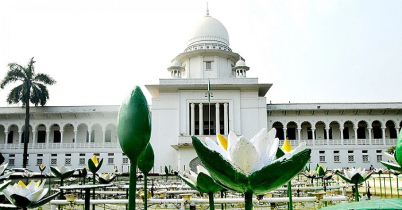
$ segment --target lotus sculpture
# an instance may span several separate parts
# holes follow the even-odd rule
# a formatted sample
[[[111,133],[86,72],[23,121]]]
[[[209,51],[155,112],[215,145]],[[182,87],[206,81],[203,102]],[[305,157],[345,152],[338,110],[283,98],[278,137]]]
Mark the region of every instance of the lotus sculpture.
[[[347,182],[355,185],[355,200],[359,202],[359,198],[358,185],[368,179],[372,174],[372,172],[368,172],[364,170],[366,169],[361,170],[360,168],[354,168],[351,170],[344,170],[344,173],[342,174],[339,172],[335,173],[338,175]]]
[[[117,176],[113,173],[107,172],[109,173],[102,173],[98,175],[99,177],[99,182],[102,184],[107,184],[112,182],[116,177]]]
[[[279,148],[279,139],[275,138],[276,130],[272,129],[269,133],[266,129],[261,129],[250,141],[242,136],[238,137],[234,132],[230,132],[227,139],[223,136],[218,134],[218,143],[207,137],[204,143],[196,137],[192,136],[193,145],[200,159],[205,167],[216,181],[225,188],[231,190],[245,194],[245,209],[248,210],[252,209],[252,198],[253,194],[261,194],[277,188],[285,184],[301,171],[310,158],[311,149],[306,149],[305,143],[302,143],[297,147],[289,152],[284,151]]]
[[[0,182],[4,180],[9,178],[10,175],[14,173],[14,172],[11,171],[5,172],[6,167],[7,169],[8,163],[4,162],[0,165]]]
[[[57,193],[45,198],[44,197],[48,191],[48,188],[44,188],[45,181],[41,182],[41,181],[36,182],[32,181],[27,185],[21,181],[13,185],[9,185],[3,192],[5,196],[11,203],[20,208],[27,209],[36,208],[43,205],[51,200],[56,197],[60,193]]]
[[[382,164],[389,169],[392,169],[396,171],[402,172],[402,134],[402,130],[401,130],[398,136],[396,147],[394,153],[395,154],[391,154],[386,152],[383,153],[389,158],[390,161],[389,162],[383,161],[381,161]]]
[[[193,189],[198,191],[202,193],[207,193],[209,198],[209,202],[210,210],[214,210],[214,193],[215,193],[222,190],[223,188],[214,181],[209,173],[203,166],[199,165],[197,165],[197,173],[192,171],[192,170],[179,174],[179,177],[188,185]]]

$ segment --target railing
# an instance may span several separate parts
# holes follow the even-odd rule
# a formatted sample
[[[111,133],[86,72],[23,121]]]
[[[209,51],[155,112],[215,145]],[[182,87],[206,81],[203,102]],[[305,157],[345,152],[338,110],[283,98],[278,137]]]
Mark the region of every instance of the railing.
[[[343,140],[337,139],[321,140],[323,139],[315,140],[310,139],[308,140],[289,140],[292,147],[297,147],[299,144],[299,142],[306,142],[306,145],[309,146],[338,145],[387,145],[392,146],[396,145],[396,139],[385,139],[385,144],[383,139],[357,139],[357,144],[355,139],[345,139]],[[80,148],[120,148],[119,142],[106,142],[104,143],[93,142],[89,143],[35,143],[36,144],[28,143],[28,149],[57,149]],[[19,144],[0,144],[0,149],[6,149],[10,150],[17,149],[23,149],[24,145],[23,143]],[[179,136],[178,141],[178,145],[191,145],[192,141],[190,136]],[[284,140],[279,140],[279,146],[283,146]],[[216,139],[215,135],[209,137]],[[200,139],[207,137],[206,135]]]
[[[93,142],[89,143],[47,143],[49,144],[43,143],[34,143],[36,144],[29,143],[28,145],[28,149],[58,149],[79,148],[120,148],[120,144],[117,142],[112,142],[98,143]],[[25,148],[23,143],[19,144],[0,144],[0,149],[8,149],[10,150],[15,149],[21,149]]]

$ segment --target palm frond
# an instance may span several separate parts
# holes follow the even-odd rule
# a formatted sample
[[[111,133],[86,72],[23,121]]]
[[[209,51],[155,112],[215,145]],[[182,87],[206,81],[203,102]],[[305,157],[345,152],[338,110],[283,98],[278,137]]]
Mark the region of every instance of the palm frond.
[[[39,73],[38,74],[37,73],[33,79],[33,81],[37,82],[41,82],[48,85],[52,85],[56,83],[56,81],[48,75],[47,74]]]
[[[22,101],[23,97],[24,85],[20,85],[12,89],[7,98],[7,103],[10,104],[16,104]]]
[[[21,70],[15,69],[13,70],[9,70],[6,74],[6,76],[2,81],[0,85],[1,88],[3,89],[7,84],[18,81],[24,81],[26,77],[25,76]]]

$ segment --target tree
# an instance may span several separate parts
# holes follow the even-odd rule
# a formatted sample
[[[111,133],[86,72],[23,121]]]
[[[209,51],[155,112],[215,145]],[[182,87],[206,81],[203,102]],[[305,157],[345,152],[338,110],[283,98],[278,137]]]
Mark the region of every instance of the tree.
[[[24,139],[23,168],[26,168],[27,160],[27,153],[29,137],[29,121],[30,119],[29,112],[30,114],[29,105],[30,102],[36,106],[39,104],[42,106],[44,106],[49,98],[49,93],[46,85],[52,85],[57,82],[52,78],[46,74],[40,73],[35,73],[34,63],[35,63],[33,56],[26,67],[24,67],[16,63],[9,63],[8,65],[9,69],[5,77],[0,84],[0,88],[3,89],[7,84],[15,82],[21,82],[21,84],[13,88],[9,94],[6,100],[8,104],[17,104],[20,102],[22,103],[22,107],[26,108],[25,124]]]

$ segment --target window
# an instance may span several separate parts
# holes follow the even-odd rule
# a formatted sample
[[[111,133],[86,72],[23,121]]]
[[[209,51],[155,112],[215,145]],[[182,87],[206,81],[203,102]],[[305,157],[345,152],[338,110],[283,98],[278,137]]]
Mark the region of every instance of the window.
[[[70,157],[72,155],[70,154],[66,154],[64,155]]]
[[[114,158],[108,158],[108,164],[114,164]]]
[[[376,150],[376,153],[382,153],[382,150]]]
[[[37,154],[37,157],[43,157],[43,154]]]
[[[15,159],[9,159],[9,166],[14,166],[15,164]]]
[[[105,142],[111,142],[111,130],[106,130],[105,137]]]
[[[57,157],[57,154],[51,154],[52,157]]]
[[[319,161],[321,162],[325,162],[325,156],[319,156]]]
[[[85,165],[85,158],[79,158],[79,165]]]
[[[362,158],[363,162],[369,162],[369,156],[367,155],[363,155]]]
[[[122,163],[124,164],[128,164],[128,158],[123,158]]]
[[[65,158],[65,165],[71,165],[71,158]]]
[[[108,153],[108,156],[114,156],[114,153]]]
[[[7,143],[13,143],[13,138],[14,134],[13,131],[9,131],[8,136]]]
[[[79,156],[84,156],[85,158],[85,153],[80,153]]]
[[[61,141],[61,134],[59,130],[54,130],[54,134],[53,141],[55,143],[60,143]]]
[[[42,158],[38,158],[40,159],[37,159],[37,163],[35,164],[40,165],[43,163],[43,159]]]
[[[57,165],[57,159],[55,158],[51,158],[51,165]]]
[[[191,114],[189,114],[189,119],[188,123],[190,134],[192,130],[191,125],[192,119],[195,123],[194,134],[199,136],[202,132],[203,135],[215,135],[218,133],[225,134],[225,124],[229,126],[229,114],[230,104],[226,103],[226,109],[227,113],[225,113],[225,103],[211,103],[210,106],[206,100],[205,103],[202,103],[202,117],[200,117],[200,103],[194,103],[194,118],[193,120]],[[219,113],[219,128],[217,128],[216,115],[217,114],[216,109],[217,104],[218,106]],[[190,102],[188,111],[191,113],[192,104]],[[225,114],[227,116],[227,120],[225,123]],[[229,131],[231,129],[227,126]]]
[[[362,153],[368,153],[368,150],[362,150]]]
[[[348,155],[348,162],[354,162],[354,155]]]
[[[9,157],[15,157],[15,154],[9,154]]]
[[[377,162],[381,162],[382,160],[382,155],[377,155]]]
[[[212,70],[212,62],[211,61],[207,61],[206,63],[205,61],[205,69],[208,70]]]
[[[349,127],[345,127],[343,130],[343,138],[345,139],[349,139]]]
[[[338,155],[334,155],[334,162],[340,162],[340,156]]]
[[[45,142],[46,140],[46,131],[38,131],[38,135],[37,142],[40,143],[47,143]]]
[[[354,151],[352,150],[348,150],[348,153],[354,153]]]

